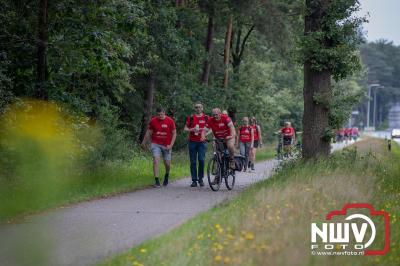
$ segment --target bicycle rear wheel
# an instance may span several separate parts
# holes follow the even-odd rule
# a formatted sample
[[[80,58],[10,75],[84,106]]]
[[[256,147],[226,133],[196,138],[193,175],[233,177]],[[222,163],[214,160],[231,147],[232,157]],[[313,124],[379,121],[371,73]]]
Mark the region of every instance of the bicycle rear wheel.
[[[229,169],[226,177],[225,178],[225,184],[228,190],[232,190],[234,186],[235,182],[235,170]]]
[[[214,191],[218,191],[220,188],[221,183],[222,179],[221,168],[219,162],[218,164],[218,160],[215,155],[214,157],[213,157],[209,160],[207,168],[207,173],[208,181],[210,188]]]

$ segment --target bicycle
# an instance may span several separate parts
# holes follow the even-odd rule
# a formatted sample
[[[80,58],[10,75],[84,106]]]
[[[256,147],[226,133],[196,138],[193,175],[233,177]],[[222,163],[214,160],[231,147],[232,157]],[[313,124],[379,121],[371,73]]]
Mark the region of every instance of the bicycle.
[[[273,134],[277,135],[278,139],[278,143],[276,149],[276,156],[277,160],[283,160],[284,156],[283,151],[283,136],[280,132],[276,132]]]
[[[293,141],[289,144],[291,145],[284,145],[285,143],[283,134],[279,132],[274,133],[278,136],[278,142],[276,150],[276,156],[277,160],[281,160],[288,159],[292,157],[293,157],[293,149],[295,146],[293,142],[295,141],[291,140]]]
[[[214,143],[214,150],[213,157],[209,161],[207,167],[207,173],[208,181],[210,188],[214,191],[219,191],[223,178],[225,180],[225,184],[228,190],[232,190],[234,186],[235,182],[235,169],[231,169],[229,166],[229,153],[227,149],[226,145],[223,139],[211,139]]]

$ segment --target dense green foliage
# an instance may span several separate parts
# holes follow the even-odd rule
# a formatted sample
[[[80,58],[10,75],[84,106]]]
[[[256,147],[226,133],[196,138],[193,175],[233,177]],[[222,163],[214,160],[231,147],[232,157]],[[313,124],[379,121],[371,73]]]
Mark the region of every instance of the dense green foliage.
[[[85,116],[99,124],[108,140],[108,146],[114,146],[106,156],[120,158],[118,150],[122,148],[119,135],[125,137],[125,144],[137,142],[142,125],[143,107],[150,73],[154,71],[156,78],[154,105],[163,105],[176,120],[179,131],[178,146],[183,148],[185,136],[181,131],[184,119],[191,112],[194,101],[204,102],[207,111],[216,106],[226,109],[233,106],[237,111],[238,119],[244,115],[256,115],[264,129],[276,129],[283,119],[292,119],[296,127],[301,127],[301,73],[288,56],[298,29],[301,4],[297,1],[250,1],[246,4],[239,1],[212,1],[208,4],[189,0],[184,6],[176,6],[174,1],[135,1],[121,0],[85,2],[71,0],[48,3],[48,35],[46,59],[47,69],[46,93],[50,100],[63,104],[71,111],[79,116]],[[37,17],[39,1],[17,1],[1,0],[0,69],[0,109],[3,113],[7,104],[19,99],[35,97]],[[240,42],[252,24],[255,28],[248,37],[241,59],[240,72],[230,76],[229,88],[222,88],[222,58],[226,19],[229,14],[234,14],[234,37],[239,29],[243,29]],[[199,80],[205,55],[204,44],[207,27],[207,17],[211,12],[215,17],[214,47],[212,54],[212,66],[209,86],[202,86]],[[270,16],[262,16],[266,11]]]
[[[327,1],[326,7],[322,6],[320,1],[310,1],[310,9],[321,5],[321,12],[323,15],[322,21],[320,22],[321,28],[306,34],[301,38],[300,45],[300,52],[299,54],[301,62],[311,62],[312,68],[319,71],[326,70],[331,71],[335,80],[340,80],[350,76],[358,70],[361,66],[358,54],[358,47],[361,42],[361,36],[358,31],[363,22],[367,22],[366,18],[354,16],[354,13],[360,10],[360,4],[358,0],[339,0],[335,1]],[[305,12],[311,12],[309,9]]]

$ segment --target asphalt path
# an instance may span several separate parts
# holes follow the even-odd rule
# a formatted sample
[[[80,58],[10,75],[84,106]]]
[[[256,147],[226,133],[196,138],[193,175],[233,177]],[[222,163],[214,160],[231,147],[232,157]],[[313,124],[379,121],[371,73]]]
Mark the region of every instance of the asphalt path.
[[[364,136],[365,135],[377,138],[386,139],[390,139],[391,137],[391,131],[389,130],[385,131],[378,131],[364,132]],[[400,138],[394,138],[393,141],[397,142],[400,146]]]
[[[123,194],[110,198],[90,201],[59,209],[27,217],[21,223],[0,225],[0,265],[4,266],[23,265],[91,265],[113,254],[124,251],[147,240],[162,234],[181,224],[197,214],[207,210],[219,203],[230,199],[252,184],[271,176],[276,160],[269,160],[255,164],[256,171],[237,174],[237,181],[233,190],[228,192],[224,184],[219,192],[212,192],[206,181],[206,187],[189,188],[191,180],[186,178],[173,182],[165,188],[150,188]]]

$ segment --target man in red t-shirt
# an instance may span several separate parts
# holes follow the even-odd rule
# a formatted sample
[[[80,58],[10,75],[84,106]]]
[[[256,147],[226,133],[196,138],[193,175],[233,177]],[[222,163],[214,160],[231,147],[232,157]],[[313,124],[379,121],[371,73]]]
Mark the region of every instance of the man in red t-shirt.
[[[220,108],[214,108],[212,111],[212,118],[210,118],[206,124],[206,128],[211,130],[213,134],[216,139],[222,139],[225,141],[230,157],[229,167],[233,169],[235,168],[234,154],[235,148],[234,146],[235,142],[235,138],[236,134],[234,125],[228,115],[222,114]],[[205,140],[206,131],[203,129],[201,140]]]
[[[251,151],[254,147],[254,132],[253,128],[249,125],[249,118],[247,117],[243,117],[242,121],[242,125],[238,128],[238,132],[236,140],[236,145],[239,145],[240,154],[245,157],[245,160],[244,171],[246,171],[248,166],[252,164],[250,163],[249,165],[250,159],[250,153]],[[250,172],[250,168],[249,166],[249,170]]]
[[[203,188],[204,184],[203,180],[204,174],[205,156],[207,147],[206,143],[201,137],[206,124],[208,121],[209,117],[203,113],[203,105],[200,103],[195,103],[195,114],[187,117],[184,129],[184,131],[189,132],[189,139],[188,144],[190,160],[190,167],[192,182],[191,187],[197,187],[197,182]],[[198,171],[197,168],[197,160],[198,162]]]
[[[162,108],[157,108],[157,115],[150,120],[148,128],[141,144],[142,149],[146,147],[146,143],[151,137],[151,150],[153,158],[153,169],[155,180],[155,187],[160,187],[159,172],[159,163],[161,155],[163,156],[165,168],[165,174],[163,183],[164,187],[168,185],[168,181],[170,169],[172,149],[176,138],[176,129],[175,125],[174,120],[165,114],[165,110]]]

